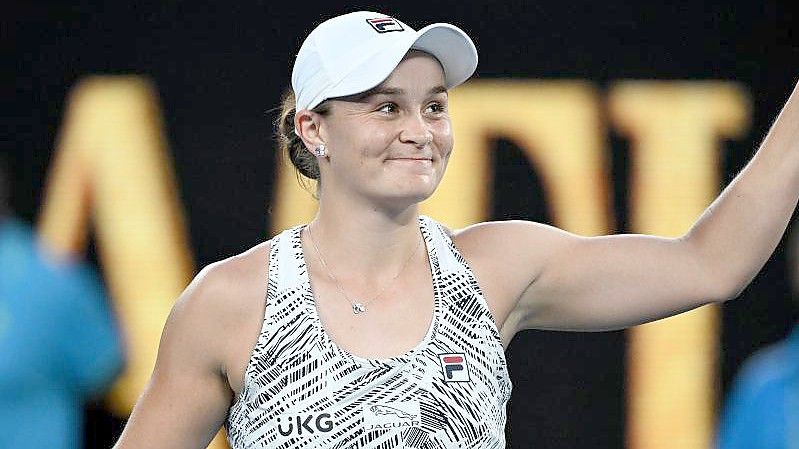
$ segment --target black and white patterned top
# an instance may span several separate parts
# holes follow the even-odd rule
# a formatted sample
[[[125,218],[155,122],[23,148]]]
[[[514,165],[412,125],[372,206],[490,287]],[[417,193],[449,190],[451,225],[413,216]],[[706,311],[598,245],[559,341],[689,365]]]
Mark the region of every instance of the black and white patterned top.
[[[314,302],[300,238],[303,225],[286,230],[272,240],[266,311],[261,332],[248,364],[242,389],[229,411],[225,426],[232,449],[259,448],[287,449],[400,448],[505,448],[506,405],[512,389],[500,336],[475,277],[441,225],[428,217],[419,216],[420,227],[427,249],[434,287],[434,317],[425,337],[417,346],[402,356],[383,359],[365,359],[345,351],[332,341],[321,325]]]

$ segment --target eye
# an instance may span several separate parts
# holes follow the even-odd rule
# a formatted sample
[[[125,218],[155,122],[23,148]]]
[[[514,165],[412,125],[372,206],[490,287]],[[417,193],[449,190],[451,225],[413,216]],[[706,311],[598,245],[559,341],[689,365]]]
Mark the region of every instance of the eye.
[[[394,103],[386,103],[382,105],[378,108],[379,113],[380,112],[391,113],[397,112],[398,108],[398,106]]]
[[[443,103],[439,102],[433,102],[428,105],[427,110],[428,112],[437,113],[441,113],[446,112],[446,107]]]

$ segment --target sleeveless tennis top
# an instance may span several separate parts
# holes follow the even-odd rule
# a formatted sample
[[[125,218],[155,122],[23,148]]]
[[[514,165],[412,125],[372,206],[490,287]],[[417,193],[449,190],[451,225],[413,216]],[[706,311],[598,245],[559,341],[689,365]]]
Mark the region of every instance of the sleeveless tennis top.
[[[505,448],[506,405],[512,389],[500,336],[475,277],[441,225],[428,217],[420,216],[419,220],[432,272],[434,299],[434,315],[426,335],[416,347],[401,356],[382,359],[366,359],[346,351],[333,342],[322,326],[316,309],[300,238],[304,225],[285,230],[272,240],[265,314],[262,329],[247,366],[242,390],[230,408],[225,424],[231,448],[309,449],[478,448]]]

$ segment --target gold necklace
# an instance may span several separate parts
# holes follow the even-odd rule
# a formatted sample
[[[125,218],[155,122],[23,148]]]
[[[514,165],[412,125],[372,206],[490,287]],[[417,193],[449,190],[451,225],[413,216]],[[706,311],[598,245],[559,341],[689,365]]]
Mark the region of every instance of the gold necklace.
[[[308,231],[309,238],[316,252],[318,259],[329,277],[333,280],[339,293],[350,303],[354,314],[358,315],[367,311],[367,306],[383,295],[389,285],[391,285],[403,272],[418,251],[421,244],[422,238],[419,239],[415,248],[411,255],[405,262],[399,271],[390,281],[386,283],[376,296],[365,302],[354,301],[347,295],[339,281],[333,274],[327,265],[314,239],[309,225],[305,227]]]

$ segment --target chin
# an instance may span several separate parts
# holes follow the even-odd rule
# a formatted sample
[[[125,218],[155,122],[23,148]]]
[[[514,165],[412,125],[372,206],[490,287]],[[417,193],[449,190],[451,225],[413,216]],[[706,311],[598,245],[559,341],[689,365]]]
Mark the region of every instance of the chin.
[[[421,181],[411,182],[406,181],[395,184],[392,188],[384,190],[382,196],[395,205],[400,204],[404,207],[421,202],[429,198],[435,192],[438,182]]]

